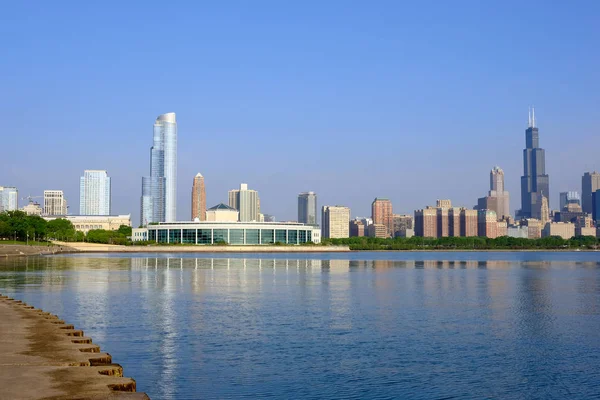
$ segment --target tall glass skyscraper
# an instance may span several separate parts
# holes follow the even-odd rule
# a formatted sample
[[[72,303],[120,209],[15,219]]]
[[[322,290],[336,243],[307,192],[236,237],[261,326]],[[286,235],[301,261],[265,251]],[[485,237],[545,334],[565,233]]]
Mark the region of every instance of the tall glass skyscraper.
[[[530,113],[528,127],[526,130],[526,147],[523,151],[524,173],[521,179],[521,208],[519,216],[523,218],[531,218],[542,219],[542,196],[549,200],[549,177],[545,171],[545,150],[539,147],[539,133],[538,129],[535,125],[535,112]]]
[[[176,222],[177,182],[177,125],[175,112],[159,115],[154,124],[153,145],[151,149],[150,170],[150,176],[142,178],[141,217],[141,225],[146,225],[155,222]]]
[[[111,180],[108,176],[106,170],[85,170],[83,175],[80,179],[80,215],[110,215],[111,211]]]
[[[298,195],[298,222],[313,225],[317,225],[317,196],[315,192],[303,192]]]
[[[4,187],[0,186],[0,212],[9,211],[13,211],[18,209],[18,191],[16,187]]]

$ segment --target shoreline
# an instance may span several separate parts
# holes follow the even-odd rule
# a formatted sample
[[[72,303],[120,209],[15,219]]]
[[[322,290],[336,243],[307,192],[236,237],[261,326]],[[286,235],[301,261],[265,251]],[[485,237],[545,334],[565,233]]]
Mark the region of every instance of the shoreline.
[[[99,346],[92,343],[92,339],[84,336],[84,332],[65,322],[57,316],[33,307],[19,300],[0,294],[0,372],[0,384],[2,395],[8,398],[49,399],[64,399],[68,398],[89,399],[115,399],[150,400],[146,393],[137,393],[135,379],[123,377],[123,368],[118,364],[113,363],[111,355],[107,353],[102,353]]]

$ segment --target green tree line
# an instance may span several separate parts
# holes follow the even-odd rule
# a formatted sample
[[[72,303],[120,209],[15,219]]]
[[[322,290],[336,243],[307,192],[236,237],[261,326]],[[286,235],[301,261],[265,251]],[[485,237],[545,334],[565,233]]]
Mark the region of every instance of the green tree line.
[[[498,238],[474,237],[454,237],[432,238],[415,237],[409,238],[388,238],[356,237],[336,239],[322,239],[322,245],[347,245],[352,250],[425,250],[429,249],[444,250],[464,249],[485,250],[504,249],[509,250],[532,249],[592,249],[600,248],[600,241],[594,236],[579,236],[566,240],[557,236],[546,237],[537,239],[528,239],[503,236]]]
[[[8,211],[0,213],[0,239],[22,241],[33,240],[38,241],[57,240],[74,242],[89,241],[87,242],[110,244],[129,244],[128,236],[130,238],[133,228],[123,225],[117,231],[91,230],[86,235],[82,232],[76,231],[71,221],[60,218],[48,221],[39,216],[29,215],[21,211]]]

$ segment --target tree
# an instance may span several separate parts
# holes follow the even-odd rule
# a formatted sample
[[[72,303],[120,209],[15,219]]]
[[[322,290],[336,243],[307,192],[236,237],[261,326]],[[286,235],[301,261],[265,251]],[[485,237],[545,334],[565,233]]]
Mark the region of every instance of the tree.
[[[126,237],[130,237],[132,234],[132,227],[130,226],[125,225],[121,225],[117,231],[119,233]]]
[[[71,221],[64,219],[59,218],[49,221],[47,224],[47,235],[53,239],[68,240],[75,238],[75,229]]]

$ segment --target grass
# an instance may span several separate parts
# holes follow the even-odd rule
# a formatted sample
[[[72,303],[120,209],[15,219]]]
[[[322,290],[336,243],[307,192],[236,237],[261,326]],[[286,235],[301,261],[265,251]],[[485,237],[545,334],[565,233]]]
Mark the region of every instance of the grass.
[[[35,242],[31,240],[29,242],[25,241],[4,240],[0,240],[0,245],[20,245],[41,246],[48,246],[49,242],[43,242],[35,241]],[[50,246],[54,245],[50,243]]]

